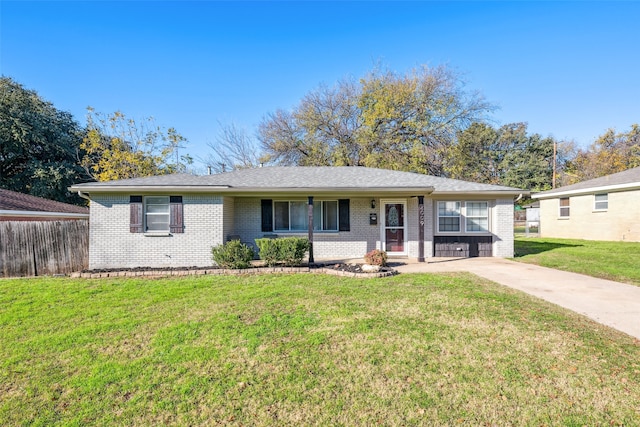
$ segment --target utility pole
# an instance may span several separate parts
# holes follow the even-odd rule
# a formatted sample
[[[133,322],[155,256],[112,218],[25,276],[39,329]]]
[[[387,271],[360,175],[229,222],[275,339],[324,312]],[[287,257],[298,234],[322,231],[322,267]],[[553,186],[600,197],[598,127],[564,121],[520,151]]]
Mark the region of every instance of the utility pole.
[[[557,141],[554,140],[554,144],[553,161],[553,171],[552,184],[552,188],[555,189],[556,187],[556,167],[557,147]]]

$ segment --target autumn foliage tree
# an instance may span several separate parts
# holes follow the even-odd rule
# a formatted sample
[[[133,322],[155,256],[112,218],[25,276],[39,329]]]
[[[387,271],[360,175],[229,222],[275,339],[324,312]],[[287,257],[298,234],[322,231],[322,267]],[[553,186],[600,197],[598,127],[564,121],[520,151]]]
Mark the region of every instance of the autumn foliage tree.
[[[568,162],[568,183],[573,183],[595,178],[640,166],[640,128],[639,124],[634,124],[628,132],[616,132],[612,129],[607,130],[603,135],[599,136],[587,150],[579,150],[573,159]]]
[[[185,165],[193,162],[189,156],[178,157],[178,150],[185,139],[174,128],[164,129],[156,125],[152,118],[148,118],[138,121],[128,118],[122,113],[118,111],[110,115],[98,114],[93,108],[88,109],[86,134],[82,142],[81,147],[85,153],[80,162],[85,171],[93,178],[98,181],[104,181],[166,174],[185,171]]]
[[[444,174],[444,156],[454,141],[457,132],[468,127],[473,121],[481,121],[493,108],[480,94],[466,90],[464,81],[452,70],[443,66],[432,68],[423,66],[405,75],[375,70],[359,81],[343,80],[333,87],[323,86],[307,94],[293,111],[278,110],[268,115],[259,127],[258,134],[267,158],[274,163],[289,165],[328,165],[363,166],[412,171],[440,175]]]

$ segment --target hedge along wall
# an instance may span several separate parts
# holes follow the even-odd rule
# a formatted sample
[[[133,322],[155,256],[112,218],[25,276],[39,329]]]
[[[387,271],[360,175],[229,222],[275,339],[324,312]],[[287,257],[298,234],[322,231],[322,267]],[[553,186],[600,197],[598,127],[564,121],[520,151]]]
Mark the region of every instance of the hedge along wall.
[[[85,220],[76,220],[72,221],[14,221],[0,222],[0,276],[7,277],[13,277],[64,274],[88,268],[89,232],[89,223]]]

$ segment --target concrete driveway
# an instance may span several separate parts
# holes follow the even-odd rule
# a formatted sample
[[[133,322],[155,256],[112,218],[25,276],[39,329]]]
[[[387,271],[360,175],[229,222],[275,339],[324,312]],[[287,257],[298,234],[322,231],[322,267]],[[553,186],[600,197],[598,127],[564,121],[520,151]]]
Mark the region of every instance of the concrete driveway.
[[[483,258],[445,259],[435,258],[426,263],[409,263],[395,267],[401,273],[420,272],[447,272],[466,271],[500,284],[522,291],[581,314],[595,321],[614,328],[640,340],[640,287],[558,270],[497,258]]]

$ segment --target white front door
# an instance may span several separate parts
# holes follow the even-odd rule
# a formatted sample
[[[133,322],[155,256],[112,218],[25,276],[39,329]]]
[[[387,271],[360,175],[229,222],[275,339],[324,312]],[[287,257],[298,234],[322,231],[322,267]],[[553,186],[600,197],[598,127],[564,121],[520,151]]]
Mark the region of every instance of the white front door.
[[[407,234],[406,225],[406,200],[383,200],[381,204],[382,214],[381,238],[383,249],[389,255],[394,256],[407,254],[406,239]]]

